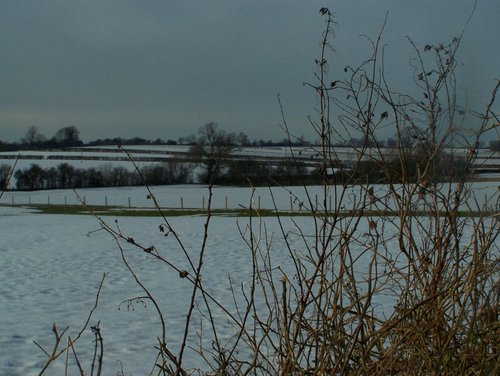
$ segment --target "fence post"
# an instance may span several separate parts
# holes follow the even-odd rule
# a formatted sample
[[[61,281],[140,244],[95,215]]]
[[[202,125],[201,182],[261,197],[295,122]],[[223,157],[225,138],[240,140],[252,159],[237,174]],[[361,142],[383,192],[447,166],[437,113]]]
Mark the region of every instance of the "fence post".
[[[202,196],[202,210],[206,209],[205,208],[205,196]]]
[[[262,197],[258,196],[258,210],[260,210],[261,206],[261,198]]]
[[[128,200],[128,207],[131,208],[131,199],[129,195]]]
[[[183,198],[182,195],[180,199],[181,205],[181,209],[184,209],[184,205]]]
[[[289,196],[290,204],[290,211],[293,211],[293,200],[291,195]]]
[[[108,208],[108,199],[106,195],[105,198],[105,207]]]
[[[228,199],[226,195],[225,197],[225,210],[229,209],[228,208]]]
[[[48,196],[47,200],[47,204],[49,207],[50,203],[50,196]]]

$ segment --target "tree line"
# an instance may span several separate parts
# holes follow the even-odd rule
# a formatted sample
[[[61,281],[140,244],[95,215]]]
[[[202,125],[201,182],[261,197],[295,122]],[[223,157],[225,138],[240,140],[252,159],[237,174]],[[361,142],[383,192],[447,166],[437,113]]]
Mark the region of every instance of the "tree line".
[[[217,123],[210,122],[201,127],[197,135],[190,135],[186,137],[181,137],[177,140],[157,138],[153,140],[140,137],[126,138],[119,137],[99,139],[83,142],[80,138],[80,130],[74,126],[69,126],[59,129],[51,138],[47,138],[36,125],[30,126],[19,142],[11,143],[0,141],[0,151],[6,151],[24,149],[28,148],[33,149],[60,148],[84,146],[127,145],[186,145],[191,146],[199,144],[200,136],[207,124],[211,124],[217,127]],[[336,142],[331,146],[346,147],[365,147],[398,148],[401,143],[408,145],[414,144],[416,139],[421,136],[422,131],[413,127],[406,127],[401,133],[385,139],[368,139],[361,137],[350,137]],[[304,136],[286,138],[277,141],[261,139],[252,140],[243,132],[236,133],[228,132],[218,129],[218,132],[224,133],[225,141],[233,146],[246,147],[278,147],[319,145],[321,141],[307,141]],[[490,140],[488,145],[481,141],[479,146],[494,151],[500,151],[500,140]]]
[[[92,140],[85,143],[80,138],[80,132],[78,128],[74,126],[69,126],[59,129],[52,138],[47,138],[40,130],[38,126],[32,125],[27,130],[25,134],[19,142],[9,143],[0,140],[0,151],[6,151],[30,148],[31,149],[58,148],[85,146],[126,145],[194,145],[197,141],[197,135],[190,135],[186,137],[181,137],[177,140],[157,138],[153,140],[140,137],[127,138],[117,137]],[[230,137],[228,139],[235,146],[259,147],[268,146],[289,146],[291,144],[295,146],[304,146],[312,144],[301,137],[291,142],[285,139],[278,141],[260,139],[251,141],[248,136],[243,132],[239,133],[229,133]]]
[[[225,185],[265,185],[277,183],[282,184],[320,184],[318,171],[314,166],[309,168],[302,162],[295,160],[270,161],[233,159],[230,155],[236,150],[249,144],[248,137],[243,133],[232,133],[218,127],[217,123],[210,122],[200,128],[197,135],[183,141],[191,145],[184,161],[176,160],[145,166],[138,171],[131,171],[123,167],[107,165],[96,168],[80,169],[66,163],[45,169],[36,164],[15,173],[16,188],[20,190],[83,188],[147,185],[156,185],[198,183]],[[390,147],[405,155],[402,164],[397,155],[387,157],[382,164],[378,161],[358,161],[354,169],[343,161],[332,162],[339,168],[336,173],[331,172],[331,178],[338,183],[354,177],[365,177],[369,182],[388,183],[399,183],[404,175],[405,179],[416,180],[420,169],[427,164],[426,156],[430,155],[429,151],[432,147],[425,133],[416,128],[409,128],[399,132],[398,141]],[[465,172],[463,158],[454,157],[441,150],[438,163],[432,165],[436,175],[449,180]],[[62,145],[81,145],[78,128],[66,127],[58,131],[51,141]],[[32,126],[23,140],[28,144],[32,145],[45,141]],[[3,164],[0,168],[0,188],[6,188],[10,167]],[[354,150],[359,146],[381,148],[380,144],[369,145],[356,143],[355,139],[350,139]],[[145,139],[131,139],[143,144]]]
[[[56,189],[87,188],[130,186],[136,186],[145,184],[152,185],[181,184],[191,182],[191,166],[186,163],[171,161],[165,163],[142,166],[138,171],[132,171],[120,166],[105,165],[99,167],[77,168],[67,163],[62,163],[55,167],[43,168],[37,164],[33,164],[28,168],[17,170],[14,175],[17,190],[33,190]],[[10,167],[3,164],[0,168],[0,186],[5,187]]]
[[[133,171],[120,166],[105,165],[99,167],[77,168],[67,163],[62,163],[55,167],[44,168],[37,164],[32,164],[27,168],[17,170],[14,174],[15,186],[16,190],[29,191],[52,189],[92,188],[152,185],[188,184],[199,182],[203,174],[197,176],[194,172],[197,165],[190,162],[171,161],[147,165]],[[293,184],[298,182],[299,172],[303,178],[314,176],[308,174],[304,165],[300,165],[299,170],[293,165],[285,161],[277,163],[235,160],[228,162],[223,171],[214,176],[211,183],[223,185],[246,185],[250,182],[255,185],[271,184],[275,182],[282,184]],[[2,164],[0,168],[0,189],[6,189],[11,169],[10,165]]]
[[[189,150],[184,161],[175,160],[144,166],[137,171],[132,171],[120,166],[105,165],[98,168],[77,168],[65,162],[56,167],[44,168],[34,163],[28,168],[18,170],[14,175],[17,190],[26,190],[85,188],[128,186],[181,184],[198,183],[224,185],[259,185],[280,184],[284,185],[307,184],[321,184],[317,166],[312,165],[308,166],[302,162],[291,159],[272,161],[232,158],[231,154],[246,143],[244,135],[227,132],[211,121],[200,128],[197,136],[191,137]],[[398,152],[405,155],[403,164],[397,155],[389,156],[382,162],[373,160],[357,161],[355,168],[344,161],[333,162],[338,168],[336,172],[330,172],[330,178],[338,184],[354,177],[377,183],[397,183],[404,179],[417,180],[419,175],[419,169],[426,165],[430,146],[422,133],[408,131],[401,134],[398,141]],[[441,152],[438,163],[434,163],[435,174],[442,179],[453,179],[466,171],[463,159]],[[0,170],[0,188],[6,188],[10,170],[9,165],[1,165]],[[74,132],[61,132],[63,140],[71,138],[67,135],[78,135]]]

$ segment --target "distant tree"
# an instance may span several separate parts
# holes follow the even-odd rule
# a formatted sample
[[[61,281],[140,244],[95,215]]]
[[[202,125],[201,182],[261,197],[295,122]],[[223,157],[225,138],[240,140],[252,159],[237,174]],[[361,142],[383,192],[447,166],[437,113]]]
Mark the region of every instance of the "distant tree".
[[[113,181],[112,186],[127,186],[134,185],[134,181],[135,182],[133,173],[132,173],[124,167],[120,166],[118,166],[113,168],[113,173],[112,171]]]
[[[16,171],[15,175],[17,188],[20,190],[39,190],[45,188],[44,183],[45,172],[41,166],[37,164],[32,164],[29,169],[20,170]]]
[[[184,184],[190,182],[190,177],[194,167],[191,163],[180,161],[169,161],[162,163],[162,167],[166,170],[166,175],[168,179],[168,184]]]
[[[242,132],[241,132],[236,136],[237,140],[237,144],[241,146],[248,146],[251,144],[249,139],[248,135]]]
[[[204,170],[199,179],[204,183],[208,184],[212,184],[216,178],[220,175],[222,168],[227,164],[228,158],[231,153],[236,147],[236,136],[232,133],[228,133],[223,130],[218,129],[218,125],[214,122],[208,122],[198,130],[199,135],[190,149],[190,153],[192,157],[200,162]]]
[[[113,166],[109,163],[102,165],[98,167],[98,172],[100,175],[102,180],[103,186],[107,187],[112,186],[113,182]]]
[[[8,184],[11,171],[11,167],[10,166],[6,164],[2,164],[1,166],[0,164],[0,190],[4,190],[8,188],[7,187]]]
[[[103,185],[102,176],[94,167],[86,169],[75,169],[74,174],[74,178],[73,183],[75,188],[89,188],[102,187]]]
[[[151,142],[151,144],[160,145],[164,144],[166,142],[160,138],[159,138],[155,139],[155,140]]]
[[[88,187],[102,187],[103,185],[103,180],[102,176],[100,172],[94,168],[90,168],[88,171],[86,176],[87,180]]]
[[[21,170],[17,170],[14,175],[14,176],[16,180],[16,188],[19,190],[27,190],[28,181],[26,176],[25,171]]]
[[[190,135],[186,137],[180,137],[178,140],[178,144],[183,145],[194,145],[197,141],[197,137],[194,135]]]
[[[491,140],[489,143],[489,150],[492,151],[500,151],[500,140]]]
[[[262,161],[254,160],[233,160],[235,161],[229,161],[227,171],[224,175],[223,180],[224,184],[241,185],[248,185],[249,181],[254,185],[269,184],[270,182],[269,178],[273,173],[270,164]]]
[[[31,125],[28,129],[25,134],[25,135],[21,140],[22,143],[28,146],[34,146],[39,144],[45,141],[46,139],[44,135],[40,133],[38,127],[35,125]]]
[[[367,137],[362,137],[358,138],[352,137],[348,142],[348,146],[355,148],[371,147],[382,146],[382,142],[380,141],[375,141],[374,139]]]
[[[135,137],[133,138],[123,142],[122,144],[133,145],[146,145],[151,143],[152,142],[143,138],[137,137]]]
[[[160,185],[165,183],[166,178],[164,170],[157,164],[153,164],[149,165],[141,167],[141,174],[144,179],[144,184],[149,185]]]
[[[57,166],[58,177],[59,179],[59,184],[58,188],[64,189],[69,188],[74,188],[74,181],[75,171],[74,167],[70,165],[67,163],[62,163]]]
[[[54,142],[63,147],[79,146],[83,144],[79,137],[80,131],[74,126],[70,126],[59,129],[56,133],[53,138]]]
[[[290,139],[286,137],[285,137],[283,138],[281,139],[283,140],[276,142],[278,143],[274,143],[278,146],[290,146],[292,143]]]
[[[296,139],[294,143],[295,146],[305,146],[309,145],[309,143],[302,134],[301,136]]]
[[[147,165],[141,168],[141,174],[145,181],[138,184],[144,183],[148,185],[157,185],[180,184],[190,183],[190,176],[193,169],[192,164],[184,161],[179,161],[171,160],[164,163]]]
[[[45,188],[48,189],[56,189],[60,188],[60,182],[58,170],[54,167],[48,168],[50,169],[45,170],[44,178],[45,182]]]
[[[253,142],[252,145],[261,147],[265,147],[277,145],[271,140],[266,140],[260,139]],[[287,140],[286,138],[287,146],[289,143],[288,138]]]

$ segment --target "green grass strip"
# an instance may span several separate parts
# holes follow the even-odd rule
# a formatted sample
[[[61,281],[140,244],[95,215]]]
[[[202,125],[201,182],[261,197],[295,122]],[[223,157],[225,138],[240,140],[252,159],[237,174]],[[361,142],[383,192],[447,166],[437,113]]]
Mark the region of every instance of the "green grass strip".
[[[207,216],[207,209],[183,209],[161,208],[161,212],[155,208],[129,208],[109,206],[57,205],[35,204],[31,205],[0,205],[6,207],[16,207],[36,210],[36,213],[44,214],[83,215],[89,215],[96,214],[102,216],[150,217],[159,217],[163,215],[167,217],[192,216]],[[242,208],[240,209],[211,209],[211,215],[220,216],[236,216],[240,217],[257,216],[263,217],[288,216],[312,216],[323,217],[325,212],[320,210],[315,212],[306,210],[302,211],[273,210],[268,209],[253,210]],[[338,216],[343,217],[356,217],[360,216],[371,217],[380,216],[397,217],[401,214],[396,211],[390,210],[367,210],[365,211],[344,211],[338,212]],[[497,213],[490,211],[459,211],[456,216],[463,217],[475,217],[482,216],[484,217],[497,215]],[[435,216],[436,212],[424,211],[416,211],[409,213],[404,213],[413,216]],[[439,213],[440,217],[448,214],[444,211]],[[331,216],[334,212],[328,212],[327,215]]]

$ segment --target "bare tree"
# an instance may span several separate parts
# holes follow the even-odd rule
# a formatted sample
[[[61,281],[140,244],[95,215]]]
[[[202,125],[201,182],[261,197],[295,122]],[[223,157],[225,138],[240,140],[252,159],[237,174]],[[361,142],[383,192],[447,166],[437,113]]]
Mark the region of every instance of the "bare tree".
[[[199,135],[190,149],[191,156],[200,162],[204,170],[200,177],[202,181],[207,184],[212,184],[216,178],[220,175],[221,171],[227,163],[228,158],[232,152],[236,147],[236,137],[233,133],[229,133],[218,128],[218,124],[214,122],[208,122],[198,130]]]
[[[28,146],[33,146],[37,144],[46,140],[46,139],[39,131],[39,130],[38,126],[34,125],[33,125],[29,127],[21,141],[25,144],[30,145]]]

